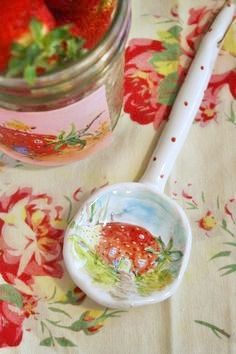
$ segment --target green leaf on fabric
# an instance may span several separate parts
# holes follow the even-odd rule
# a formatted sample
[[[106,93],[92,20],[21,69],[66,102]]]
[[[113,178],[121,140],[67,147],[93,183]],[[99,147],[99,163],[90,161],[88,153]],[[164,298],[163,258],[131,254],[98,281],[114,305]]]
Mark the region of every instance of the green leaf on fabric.
[[[64,304],[64,305],[66,304],[77,305],[81,303],[84,299],[84,297],[79,297],[75,294],[74,293],[72,290],[68,290],[68,292],[66,294],[65,300],[61,301],[57,301],[53,304]]]
[[[190,210],[197,210],[198,208],[196,204],[189,202],[185,203],[188,205],[187,209]]]
[[[223,230],[229,234],[233,237],[235,237],[234,233],[228,229],[226,220],[224,219],[223,218],[221,226]]]
[[[40,346],[43,346],[50,347],[54,346],[54,342],[52,337],[47,337],[49,338],[46,338],[40,342]]]
[[[1,301],[5,301],[9,303],[18,307],[18,308],[22,308],[23,306],[23,301],[22,296],[12,285],[6,284],[1,284],[0,287],[0,299]]]
[[[227,118],[227,121],[233,123],[235,126],[236,124],[236,115],[234,107],[234,101],[232,101],[231,104],[230,111],[230,115],[225,114]]]
[[[179,44],[171,44],[165,43],[165,50],[158,52],[154,54],[151,60],[151,64],[155,66],[155,62],[172,61],[180,60],[179,59],[181,52],[181,50]]]
[[[62,347],[76,347],[76,345],[71,341],[64,337],[55,337],[56,342]]]
[[[60,313],[63,314],[69,318],[72,318],[68,313],[58,308],[53,307],[49,307],[49,310],[56,313]]]
[[[226,272],[221,275],[222,276],[224,276],[230,274],[234,272],[236,272],[236,264],[230,264],[228,265],[227,265],[223,267],[220,268],[219,271],[223,270],[227,270]]]
[[[178,92],[179,87],[178,84],[179,77],[177,72],[176,72],[169,75],[165,78],[161,82],[158,94],[158,102],[165,105],[173,105],[174,102]]]
[[[227,228],[227,223],[225,219],[223,219],[222,222],[222,226],[223,228]]]
[[[226,257],[231,255],[231,251],[222,251],[216,254],[212,257],[211,257],[210,261],[211,260],[221,257]]]
[[[176,25],[172,27],[167,31],[175,38],[178,39],[180,36],[180,32],[181,34],[182,28],[180,26]]]
[[[194,322],[207,327],[211,329],[214,334],[219,338],[221,339],[222,338],[221,335],[226,336],[224,337],[230,338],[230,334],[228,334],[225,330],[221,329],[214,325],[210,323],[203,321],[199,320],[195,320]]]
[[[236,243],[232,242],[225,242],[224,244],[236,247]]]

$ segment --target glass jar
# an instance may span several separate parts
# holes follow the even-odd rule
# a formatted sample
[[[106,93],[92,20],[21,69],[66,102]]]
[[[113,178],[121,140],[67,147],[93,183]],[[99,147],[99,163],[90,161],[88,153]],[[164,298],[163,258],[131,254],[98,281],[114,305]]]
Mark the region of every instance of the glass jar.
[[[109,142],[112,130],[115,126],[121,111],[123,100],[124,52],[130,26],[131,12],[129,0],[117,0],[114,15],[111,26],[101,42],[81,60],[55,73],[39,77],[34,85],[30,86],[22,79],[11,79],[1,76],[0,81],[0,150],[14,158],[24,162],[43,165],[58,165],[82,159],[104,146]]]

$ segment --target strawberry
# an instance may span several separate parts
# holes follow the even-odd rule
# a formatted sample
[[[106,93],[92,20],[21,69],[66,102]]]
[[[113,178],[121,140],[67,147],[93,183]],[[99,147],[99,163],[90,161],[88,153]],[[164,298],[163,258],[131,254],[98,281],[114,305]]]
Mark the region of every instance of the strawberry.
[[[11,47],[14,42],[22,43],[30,41],[29,25],[32,18],[34,18],[42,22],[45,32],[50,30],[55,27],[55,21],[53,17],[45,5],[43,0],[1,0],[1,12],[0,17],[2,25],[3,24],[0,28],[0,41],[1,55],[0,70],[4,70],[6,68],[10,55]]]
[[[58,12],[56,17],[59,24],[74,23],[73,32],[76,36],[79,36],[85,39],[85,47],[89,49],[93,48],[103,37],[110,25],[113,11],[115,6],[115,0],[79,0],[81,1],[72,0],[70,4],[67,9],[67,12]]]
[[[46,3],[49,9],[53,12],[54,16],[55,16],[60,13],[65,15],[70,12],[72,5],[75,0],[46,0]]]
[[[105,225],[102,230],[100,240],[96,250],[100,257],[108,264],[119,264],[124,257],[131,262],[131,270],[137,275],[145,274],[147,271],[155,268],[158,255],[161,249],[161,242],[153,236],[150,232],[141,227],[133,225],[114,222]]]
[[[52,12],[55,17],[55,14],[60,13],[65,15],[68,14],[69,15],[73,14],[73,11],[76,10],[78,15],[78,11],[79,11],[84,14],[84,11],[89,11],[103,2],[100,0],[50,0],[46,0],[46,3],[48,7]]]
[[[65,65],[69,62],[74,61],[81,58],[86,52],[83,48],[84,41],[79,37],[74,35],[71,30],[71,26],[56,27],[56,23],[54,18],[46,6],[43,0],[1,0],[1,12],[0,16],[1,22],[5,24],[0,29],[0,48],[1,52],[0,71],[5,71],[6,77],[24,77],[29,84],[33,84],[37,76],[46,73],[53,71]]]

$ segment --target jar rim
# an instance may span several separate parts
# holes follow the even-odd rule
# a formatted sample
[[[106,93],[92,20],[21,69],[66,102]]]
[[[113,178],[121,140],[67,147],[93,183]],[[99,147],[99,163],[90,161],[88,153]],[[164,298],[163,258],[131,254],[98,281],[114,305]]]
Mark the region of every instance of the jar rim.
[[[84,72],[88,68],[90,67],[101,58],[105,48],[106,48],[108,43],[113,44],[117,36],[117,32],[122,28],[125,23],[129,21],[130,7],[130,0],[117,0],[117,5],[114,17],[108,30],[102,39],[93,50],[89,52],[83,58],[64,67],[60,70],[50,73],[41,76],[37,78],[35,84],[29,87],[32,90],[46,86],[50,86],[74,76]],[[4,76],[0,75],[0,86],[8,88],[14,88],[29,89],[28,83],[22,78],[7,78]],[[119,34],[123,35],[122,33]]]

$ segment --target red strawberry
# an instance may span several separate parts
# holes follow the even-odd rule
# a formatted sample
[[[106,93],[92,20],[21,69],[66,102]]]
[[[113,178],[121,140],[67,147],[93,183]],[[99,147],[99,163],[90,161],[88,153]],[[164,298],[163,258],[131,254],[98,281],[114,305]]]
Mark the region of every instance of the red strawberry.
[[[19,42],[21,43],[28,42],[30,37],[29,28],[30,21],[34,18],[40,21],[44,26],[44,32],[48,31],[55,27],[55,21],[53,17],[47,8],[43,0],[1,0],[1,7],[0,20],[1,24],[5,24],[0,26],[0,44],[1,54],[0,69],[1,71],[5,69],[8,63],[10,56],[11,47],[14,42]]]
[[[54,13],[54,10],[63,14],[74,13],[71,11],[76,9],[84,12],[84,10],[88,10],[89,11],[96,6],[105,1],[101,0],[46,0],[46,3],[49,9]]]
[[[113,222],[115,223],[109,223],[104,226],[102,230],[102,236],[97,247],[97,252],[107,264],[118,264],[123,257],[128,258],[132,262],[132,266],[131,270],[136,274],[144,274],[149,270],[155,268],[155,262],[157,258],[157,253],[161,251],[161,246],[158,240],[148,231],[141,227],[128,224],[119,223]]]
[[[2,56],[0,62],[0,71],[5,71],[5,75],[9,77],[24,77],[29,84],[33,84],[37,76],[45,73],[52,72],[70,62],[80,59],[86,52],[83,47],[84,43],[83,39],[73,34],[71,30],[71,26],[67,26],[56,28],[56,23],[54,17],[49,11],[43,0],[0,0],[1,9],[0,20],[5,25],[0,28],[0,48]]]
[[[53,13],[54,15],[58,15],[56,14],[60,13],[65,15],[70,12],[72,5],[75,0],[46,0],[46,3],[48,7]]]
[[[110,25],[115,4],[115,0],[83,0],[77,1],[75,0],[71,2],[70,9],[67,13],[60,13],[57,19],[59,24],[74,23],[73,33],[85,39],[85,47],[89,49],[93,48],[102,38],[108,29]]]

